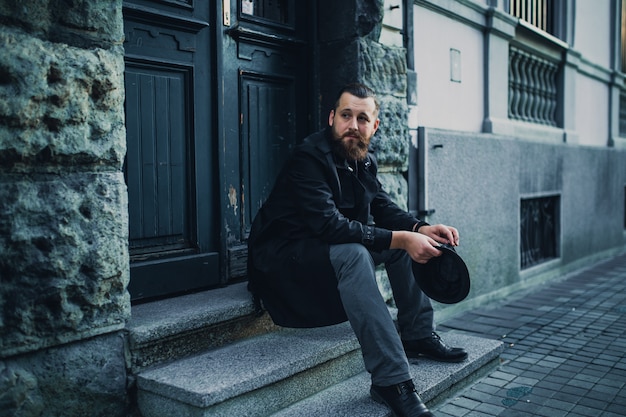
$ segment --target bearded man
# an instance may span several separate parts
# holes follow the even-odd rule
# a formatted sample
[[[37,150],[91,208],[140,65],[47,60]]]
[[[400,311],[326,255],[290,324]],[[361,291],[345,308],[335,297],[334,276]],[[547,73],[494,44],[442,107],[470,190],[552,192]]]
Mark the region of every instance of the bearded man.
[[[366,370],[371,374],[370,394],[374,400],[387,405],[396,416],[432,416],[415,391],[407,359],[423,355],[439,361],[458,362],[468,358],[465,349],[446,347],[434,330],[432,305],[417,284],[412,272],[412,261],[423,263],[442,253],[437,247],[441,244],[458,245],[460,237],[456,228],[440,224],[431,225],[414,217],[393,202],[377,178],[377,162],[368,145],[379,126],[379,104],[373,91],[363,84],[351,84],[341,89],[329,115],[327,128],[309,136],[297,147],[281,172],[271,193],[254,220],[249,239],[249,288],[258,304],[263,306],[277,325],[288,327],[315,327],[331,325],[349,320],[361,347]],[[398,313],[396,327],[376,283],[376,265],[384,264],[388,275]]]

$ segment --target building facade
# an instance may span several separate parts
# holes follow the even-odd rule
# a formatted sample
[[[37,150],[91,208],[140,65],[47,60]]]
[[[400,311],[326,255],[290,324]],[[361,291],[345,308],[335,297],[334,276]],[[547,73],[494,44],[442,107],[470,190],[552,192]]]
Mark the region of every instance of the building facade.
[[[513,1],[463,2],[416,1],[413,10],[414,68],[417,80],[417,100],[408,123],[418,129],[413,143],[419,143],[417,175],[421,188],[417,193],[417,211],[432,212],[429,221],[457,224],[463,236],[460,252],[468,260],[474,276],[471,303],[475,305],[547,279],[553,279],[624,247],[624,161],[623,100],[622,31],[624,10],[620,1],[596,3],[588,1]]]
[[[469,298],[456,306],[436,306],[441,318],[539,284],[623,251],[626,243],[626,107],[623,1],[563,0],[351,0],[346,2],[285,0],[108,0],[61,2],[50,0],[22,3],[0,0],[0,380],[1,416],[124,416],[132,409],[132,380],[126,328],[134,306],[205,290],[245,282],[246,240],[250,225],[291,148],[311,132],[324,126],[334,93],[346,82],[361,81],[376,89],[382,103],[381,126],[375,139],[382,181],[397,201],[429,222],[455,225],[462,235],[459,252],[469,266],[473,286]]]

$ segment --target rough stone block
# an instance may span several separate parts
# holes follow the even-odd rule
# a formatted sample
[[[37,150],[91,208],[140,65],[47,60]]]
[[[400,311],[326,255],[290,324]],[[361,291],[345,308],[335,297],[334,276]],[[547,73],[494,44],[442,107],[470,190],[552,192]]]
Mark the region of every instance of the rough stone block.
[[[7,16],[11,22],[37,36],[70,45],[87,48],[96,47],[108,48],[122,43],[123,36],[123,26],[121,0],[77,0],[69,1],[47,0],[31,0],[27,2],[12,0],[0,2],[0,16]]]
[[[128,223],[126,187],[121,173],[76,173],[59,176],[30,176],[5,175],[0,178],[0,285],[0,356],[5,356],[92,336],[123,327],[130,313],[130,301],[126,289],[129,278],[128,253]]]
[[[384,189],[398,206],[404,209],[408,209],[408,185],[406,181],[402,176],[395,173],[379,173],[378,177]]]
[[[126,375],[123,340],[121,334],[117,333],[77,343],[40,351],[35,353],[0,361],[0,416],[27,417],[54,417],[58,416],[71,417],[122,417],[126,415]]]
[[[73,166],[95,165],[117,170],[121,168],[125,152],[124,102],[123,79],[124,62],[121,46],[108,51],[95,48],[87,50],[44,41],[30,36],[17,29],[5,28],[0,31],[0,135],[0,164],[3,170],[24,171],[58,170],[58,166]]]
[[[395,168],[400,171],[405,171],[408,169],[409,141],[409,132],[406,122],[408,119],[408,107],[405,99],[401,99],[390,96],[384,96],[379,98],[381,105],[379,117],[381,121],[379,128],[375,136],[372,140],[372,144],[376,151],[376,155],[379,165],[389,167]]]
[[[406,49],[397,47],[387,46],[379,43],[362,39],[358,42],[361,53],[358,58],[360,67],[360,73],[362,74],[364,83],[374,89],[379,96],[390,95],[402,98],[406,101],[407,78],[406,77],[407,70],[406,61]]]

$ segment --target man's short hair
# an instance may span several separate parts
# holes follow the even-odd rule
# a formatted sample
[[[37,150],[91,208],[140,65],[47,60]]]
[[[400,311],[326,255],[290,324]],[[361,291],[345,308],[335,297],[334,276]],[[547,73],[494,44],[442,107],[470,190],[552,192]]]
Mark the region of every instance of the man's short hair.
[[[377,113],[380,108],[380,104],[377,98],[375,93],[372,89],[365,85],[360,83],[352,83],[347,85],[340,89],[336,97],[336,100],[334,106],[334,110],[338,109],[340,99],[343,93],[348,93],[359,98],[364,99],[370,97],[374,99],[376,110]]]

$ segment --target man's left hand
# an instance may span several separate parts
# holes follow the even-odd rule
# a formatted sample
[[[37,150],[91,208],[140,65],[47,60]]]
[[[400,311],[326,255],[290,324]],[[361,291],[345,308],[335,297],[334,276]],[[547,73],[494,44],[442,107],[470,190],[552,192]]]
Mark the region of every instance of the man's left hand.
[[[426,225],[422,226],[418,229],[418,233],[422,233],[436,241],[443,244],[449,244],[453,246],[459,246],[459,234],[457,229],[453,227],[441,224],[437,224],[435,225]]]

